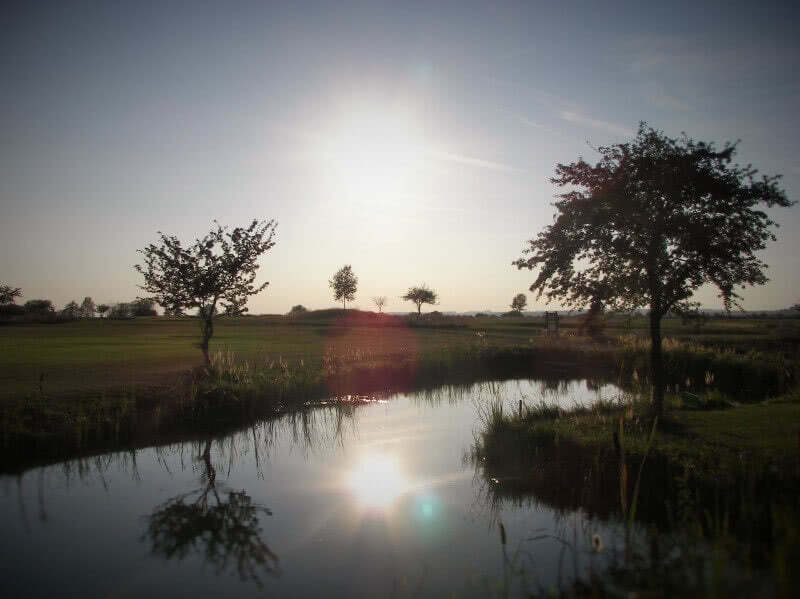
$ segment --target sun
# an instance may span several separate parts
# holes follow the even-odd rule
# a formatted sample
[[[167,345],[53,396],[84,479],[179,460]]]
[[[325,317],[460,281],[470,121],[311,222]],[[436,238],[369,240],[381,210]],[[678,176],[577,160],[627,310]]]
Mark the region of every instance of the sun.
[[[425,144],[418,125],[411,116],[401,111],[370,109],[359,109],[340,119],[325,137],[323,144],[323,158],[327,175],[325,183],[333,187],[336,194],[357,200],[378,201],[390,198],[398,199],[409,194],[422,167],[425,153]]]
[[[379,454],[369,454],[361,457],[354,469],[346,474],[346,484],[362,507],[376,509],[385,508],[409,490],[410,486],[407,478],[394,458]]]

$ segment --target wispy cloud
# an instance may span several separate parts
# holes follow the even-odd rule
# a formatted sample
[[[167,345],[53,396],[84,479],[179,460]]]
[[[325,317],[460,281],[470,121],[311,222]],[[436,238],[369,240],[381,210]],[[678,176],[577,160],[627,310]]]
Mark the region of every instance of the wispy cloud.
[[[430,150],[426,153],[432,158],[437,160],[496,171],[509,172],[516,169],[503,163],[441,150]]]
[[[563,133],[551,128],[544,125],[538,122],[523,116],[515,117],[518,121],[524,125],[535,129],[540,130],[555,136],[560,137],[564,137]]]
[[[630,137],[636,133],[631,129],[618,125],[614,123],[598,119],[592,118],[584,114],[575,111],[567,110],[561,110],[559,114],[560,118],[566,121],[583,125],[602,130],[618,135]]]

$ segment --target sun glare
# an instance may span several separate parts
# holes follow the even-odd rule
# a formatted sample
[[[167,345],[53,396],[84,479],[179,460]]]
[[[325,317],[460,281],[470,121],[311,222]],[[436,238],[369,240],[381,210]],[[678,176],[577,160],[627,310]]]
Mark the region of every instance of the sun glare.
[[[359,461],[354,469],[347,474],[346,483],[362,507],[373,508],[385,508],[410,489],[409,481],[399,467],[396,459],[383,455],[364,455]]]
[[[401,113],[374,111],[361,111],[340,121],[326,137],[324,144],[324,158],[329,181],[338,193],[342,193],[351,199],[372,200],[389,197],[399,197],[409,192],[410,187],[421,168],[425,151],[424,141],[413,119]]]

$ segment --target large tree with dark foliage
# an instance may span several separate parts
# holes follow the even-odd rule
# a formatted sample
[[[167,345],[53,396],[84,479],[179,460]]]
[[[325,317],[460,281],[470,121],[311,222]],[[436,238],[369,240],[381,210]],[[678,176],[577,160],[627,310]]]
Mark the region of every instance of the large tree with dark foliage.
[[[221,309],[228,314],[240,314],[247,311],[245,305],[247,298],[262,291],[268,284],[255,285],[256,272],[259,267],[257,260],[264,253],[273,247],[276,224],[275,220],[263,221],[253,220],[249,227],[237,227],[231,230],[216,223],[209,233],[186,247],[175,237],[159,233],[160,241],[156,244],[150,244],[140,251],[144,257],[144,265],[134,266],[144,277],[143,289],[152,295],[154,300],[170,313],[196,308],[201,322],[202,337],[200,345],[206,364],[210,363],[209,342],[213,334],[213,320]]]
[[[661,318],[671,309],[686,303],[700,286],[710,282],[718,288],[726,311],[739,303],[735,288],[766,283],[765,265],[755,254],[775,238],[771,228],[776,225],[761,207],[792,206],[778,183],[780,176],[758,176],[754,168],[733,163],[737,143],[727,143],[719,151],[712,143],[696,142],[684,134],[675,140],[641,122],[637,135],[632,142],[597,148],[603,158],[594,166],[581,159],[568,165],[558,164],[552,182],[566,190],[555,203],[556,219],[532,240],[514,265],[539,271],[530,289],[570,307],[582,307],[595,301],[620,311],[649,307],[653,407],[656,414],[663,412],[664,380],[662,358]]]

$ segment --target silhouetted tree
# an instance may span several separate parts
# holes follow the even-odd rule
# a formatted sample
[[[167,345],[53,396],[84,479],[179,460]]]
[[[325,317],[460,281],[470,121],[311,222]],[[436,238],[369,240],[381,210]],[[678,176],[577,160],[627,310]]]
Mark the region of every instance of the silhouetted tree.
[[[0,285],[0,304],[14,304],[17,298],[22,296],[22,290],[19,288],[13,288],[7,285]]]
[[[216,482],[216,471],[211,461],[211,443],[207,441],[203,454],[197,458],[203,462],[204,468],[201,478],[203,485],[200,489],[174,497],[156,508],[148,518],[148,525],[145,537],[149,539],[153,553],[168,559],[183,559],[192,553],[198,553],[221,574],[234,566],[242,580],[255,582],[261,588],[261,574],[275,575],[280,573],[278,556],[261,539],[260,514],[271,515],[269,510],[254,503],[244,490],[240,491],[220,489]]]
[[[329,281],[329,285],[334,291],[334,300],[343,300],[343,308],[346,309],[346,301],[354,301],[357,288],[358,279],[352,271],[351,265],[346,265],[334,274],[333,278]]]
[[[421,304],[428,304],[435,305],[438,300],[438,296],[436,292],[430,289],[424,284],[420,286],[409,288],[407,294],[402,296],[402,300],[411,301],[417,306],[418,311],[418,315],[421,315]]]
[[[97,310],[100,314],[102,319],[104,314],[110,310],[110,306],[106,304],[101,304],[97,306]]]
[[[800,311],[800,303],[798,303],[793,306],[792,307],[793,310]]]
[[[581,159],[568,165],[558,164],[552,183],[569,188],[555,204],[558,218],[538,235],[515,263],[516,267],[540,270],[530,289],[569,306],[582,307],[596,299],[617,311],[649,307],[654,412],[663,412],[663,380],[661,319],[673,306],[688,300],[701,285],[710,282],[718,287],[726,310],[737,304],[736,286],[765,284],[764,264],[755,254],[774,238],[771,228],[775,223],[759,208],[761,204],[771,207],[792,205],[777,183],[779,176],[756,177],[755,168],[731,164],[737,145],[728,143],[718,152],[712,143],[696,142],[685,135],[676,140],[642,123],[633,142],[598,148],[602,160],[593,166]]]
[[[302,314],[307,312],[308,310],[302,305],[296,305],[291,308],[289,314],[291,316]]]
[[[185,248],[177,238],[159,232],[160,240],[158,244],[151,244],[140,250],[146,263],[134,266],[144,277],[143,289],[154,296],[155,301],[170,311],[197,308],[201,326],[202,336],[200,345],[206,364],[210,364],[209,342],[213,334],[213,322],[220,306],[227,312],[245,313],[247,298],[262,291],[269,283],[258,286],[254,284],[260,256],[274,246],[275,221],[254,221],[247,227],[237,227],[230,231],[217,223],[209,233]]]
[[[386,306],[388,301],[386,296],[377,296],[372,298],[373,303],[375,304],[379,311],[379,313],[382,313],[382,309]]]
[[[511,305],[511,310],[514,312],[521,313],[527,305],[527,298],[525,294],[519,293],[513,299]]]
[[[81,317],[86,318],[93,318],[96,311],[95,305],[91,297],[85,297],[80,307]]]
[[[24,305],[25,311],[26,313],[40,315],[50,314],[54,312],[53,301],[41,299],[33,299],[27,301]]]
[[[81,317],[81,309],[77,302],[73,300],[68,303],[61,311],[61,315],[66,318],[73,319],[77,319]]]

